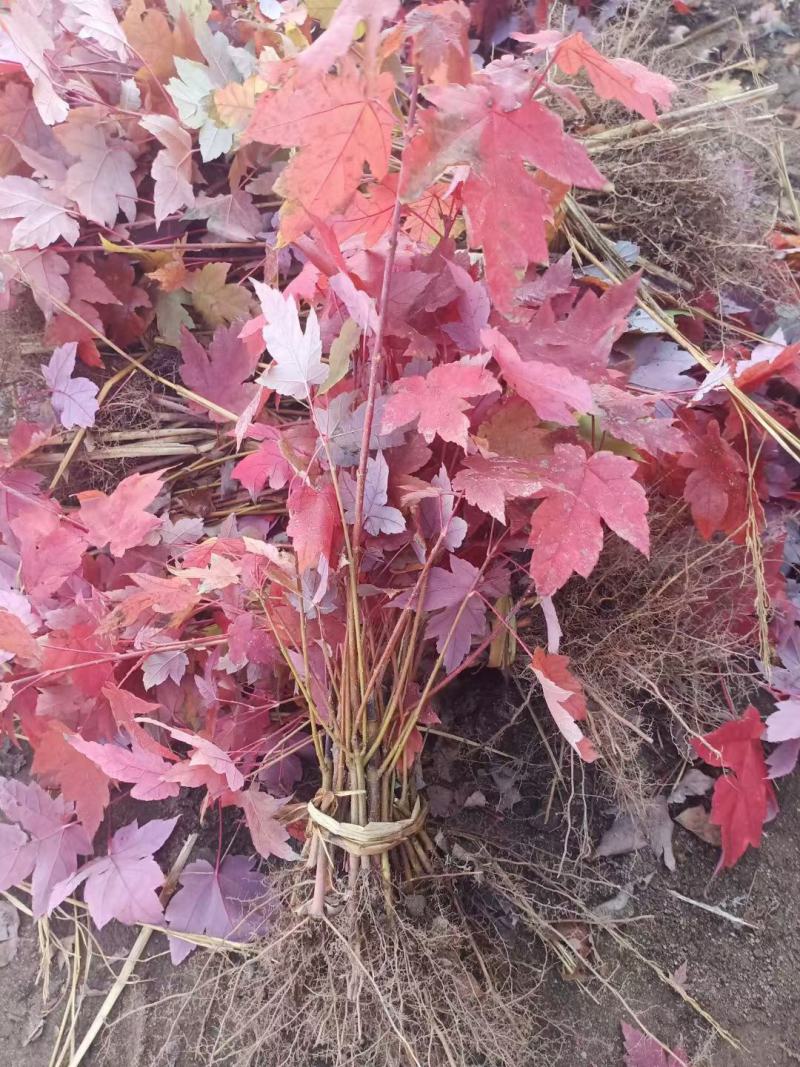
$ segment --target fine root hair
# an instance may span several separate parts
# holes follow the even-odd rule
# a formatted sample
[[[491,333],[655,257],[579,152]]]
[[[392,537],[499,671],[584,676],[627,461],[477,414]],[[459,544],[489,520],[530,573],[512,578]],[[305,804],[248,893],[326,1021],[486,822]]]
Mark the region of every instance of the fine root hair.
[[[412,917],[408,902],[387,915],[383,892],[376,877],[362,877],[341,911],[318,920],[300,916],[285,908],[270,937],[258,954],[232,970],[225,983],[220,1020],[213,1039],[206,1036],[197,1050],[199,1062],[252,1067],[295,1067],[313,1064],[335,1067],[352,1065],[442,1067],[515,1067],[530,1060],[531,1043],[541,1028],[533,1009],[541,972],[515,963],[503,942],[486,938],[466,917],[456,895],[444,890],[413,897],[417,905],[424,899],[424,913]]]

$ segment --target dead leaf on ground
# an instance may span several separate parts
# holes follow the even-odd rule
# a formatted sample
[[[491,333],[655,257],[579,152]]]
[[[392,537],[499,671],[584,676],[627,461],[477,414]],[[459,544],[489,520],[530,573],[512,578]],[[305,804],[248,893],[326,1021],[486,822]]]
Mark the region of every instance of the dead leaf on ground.
[[[594,908],[594,914],[601,919],[617,919],[625,917],[633,913],[632,900],[632,884],[628,883],[619,890],[617,894],[608,900],[604,901]]]
[[[691,797],[707,795],[715,784],[713,778],[697,768],[690,768],[674,787],[668,797],[668,803],[673,804],[682,803]]]
[[[670,976],[672,982],[685,992],[688,978],[688,966],[687,961],[683,961]]]
[[[710,814],[702,805],[688,808],[676,816],[676,821],[687,830],[703,841],[715,847],[721,847],[721,834],[720,827],[710,821]]]
[[[439,818],[444,818],[450,815],[455,811],[457,807],[453,790],[444,786],[436,785],[432,785],[427,788],[427,793],[430,807],[430,811],[433,816]]]
[[[519,779],[519,769],[511,764],[491,769],[491,776],[499,794],[498,811],[502,812],[511,811],[516,804],[522,799],[522,795],[516,784]]]
[[[18,947],[19,911],[12,904],[0,899],[0,967],[5,967],[16,958]]]
[[[676,865],[672,847],[673,822],[669,814],[666,797],[658,797],[651,801],[644,817],[635,816],[624,813],[617,816],[611,826],[604,834],[595,851],[595,857],[610,857],[627,854],[649,846],[658,859],[662,859],[669,870],[674,870]]]
[[[603,835],[595,851],[596,857],[611,857],[627,854],[647,846],[647,839],[638,820],[627,814],[620,814],[615,818],[613,823]]]
[[[573,955],[573,963],[570,968],[563,962],[561,971],[563,979],[574,981],[583,979],[591,973],[589,968],[585,967],[584,961],[590,961],[594,953],[594,946],[590,927],[585,923],[573,920],[564,920],[552,924],[553,936],[559,940],[564,947],[564,941]]]

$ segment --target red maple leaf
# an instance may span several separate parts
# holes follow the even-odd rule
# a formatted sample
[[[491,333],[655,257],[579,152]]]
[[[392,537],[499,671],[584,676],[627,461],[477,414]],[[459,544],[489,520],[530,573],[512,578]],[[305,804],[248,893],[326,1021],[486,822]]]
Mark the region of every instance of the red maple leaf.
[[[790,345],[769,342],[756,345],[748,359],[739,360],[734,369],[734,381],[739,388],[747,391],[757,389],[774,376],[782,376],[796,388],[800,388],[800,342]]]
[[[388,104],[395,82],[389,73],[381,73],[370,86],[347,65],[340,75],[322,77],[299,88],[290,81],[275,92],[263,94],[258,100],[251,123],[243,136],[243,144],[252,141],[300,149],[282,173],[275,187],[287,199],[281,209],[281,234],[284,241],[292,241],[309,229],[317,218],[324,219],[345,207],[362,181],[365,163],[369,165],[371,174],[380,181],[387,173],[395,118]]]
[[[52,720],[36,746],[32,767],[33,773],[48,787],[57,786],[66,800],[74,801],[77,814],[90,838],[94,837],[109,803],[109,778],[89,759],[70,744],[66,737],[67,731],[63,724]]]
[[[418,431],[429,444],[436,436],[459,445],[466,450],[470,421],[464,413],[471,407],[468,399],[488,395],[499,390],[500,386],[492,374],[479,365],[455,363],[435,367],[424,376],[416,375],[400,379],[393,387],[394,391],[387,401],[383,411],[381,431],[388,434],[417,420]]]
[[[712,798],[711,821],[721,827],[722,851],[719,867],[732,867],[750,846],[757,848],[760,844],[764,822],[774,814],[777,804],[773,786],[769,780],[762,740],[765,728],[758,711],[749,705],[741,717],[700,738],[693,738],[691,742],[699,757],[712,766],[725,768],[732,772],[716,780]]]
[[[679,465],[690,470],[684,489],[684,498],[690,506],[695,525],[703,538],[708,539],[717,531],[727,533],[740,542],[744,540],[750,499],[761,515],[760,505],[754,494],[750,494],[747,467],[744,459],[721,434],[718,422],[712,418],[703,436],[694,436],[690,442],[690,450],[679,456]]]
[[[531,573],[540,595],[553,595],[575,572],[587,578],[598,561],[603,543],[603,521],[616,533],[646,555],[649,551],[648,504],[644,489],[634,478],[637,468],[636,462],[607,452],[598,452],[588,457],[583,449],[576,445],[558,444],[551,458],[539,461],[536,466],[544,485],[534,496],[544,499],[532,515],[529,544],[532,548]]]
[[[466,86],[431,86],[424,94],[436,107],[422,112],[419,132],[406,149],[404,201],[414,201],[447,168],[461,164],[471,168],[463,189],[470,246],[483,248],[488,282],[499,309],[510,308],[519,279],[531,262],[548,262],[545,222],[553,216],[546,190],[526,171],[525,163],[532,164],[561,183],[601,189],[606,183],[581,145],[565,134],[559,117],[531,97],[530,84],[511,86],[501,76],[483,73]]]
[[[248,491],[253,498],[257,497],[268,483],[272,490],[282,489],[287,485],[292,475],[292,468],[281,450],[281,434],[276,428],[261,424],[254,424],[247,435],[259,439],[259,444],[255,452],[246,456],[235,465],[231,473]]]
[[[605,57],[587,42],[581,33],[573,33],[568,37],[558,40],[553,49],[552,61],[567,75],[577,74],[581,69],[585,70],[597,95],[602,99],[615,100],[653,122],[657,121],[656,103],[664,110],[669,108],[672,94],[677,90],[672,80],[649,70],[631,59]],[[514,34],[515,39],[533,42],[533,51],[543,51],[552,44],[552,31],[537,34]]]
[[[98,490],[91,490],[77,494],[80,505],[79,518],[86,527],[91,544],[99,548],[108,545],[112,555],[120,557],[129,549],[143,543],[161,524],[162,520],[145,510],[155,499],[163,486],[161,472],[153,472],[143,475],[135,473],[122,480],[110,495]]]
[[[237,414],[241,413],[259,391],[256,385],[247,381],[253,374],[258,363],[258,354],[251,353],[239,338],[240,325],[217,328],[207,352],[187,329],[183,329],[181,335],[181,377],[185,385],[200,395],[209,399],[219,406]],[[200,405],[192,404],[193,409],[208,415],[212,422],[224,422],[226,418],[218,413],[204,408]]]
[[[506,523],[505,506],[508,500],[532,496],[542,485],[541,477],[531,465],[503,456],[484,457],[478,455],[467,458],[453,480],[453,489],[463,493],[468,503],[479,508],[502,523]]]
[[[504,379],[521,397],[527,401],[542,420],[568,424],[575,422],[575,413],[590,411],[593,406],[592,396],[587,382],[564,367],[545,362],[523,361],[511,342],[497,329],[487,328],[481,331],[481,340],[490,350],[502,373]]]
[[[585,736],[577,724],[587,718],[587,706],[581,683],[569,670],[569,658],[536,648],[531,659],[532,668],[541,686],[549,710],[560,732],[585,762],[593,762],[598,756],[593,742]]]
[[[321,557],[330,562],[341,530],[341,523],[336,496],[333,486],[329,484],[320,489],[298,482],[290,491],[287,502],[289,517],[287,532],[293,543],[297,556],[297,565],[301,572],[318,564]]]

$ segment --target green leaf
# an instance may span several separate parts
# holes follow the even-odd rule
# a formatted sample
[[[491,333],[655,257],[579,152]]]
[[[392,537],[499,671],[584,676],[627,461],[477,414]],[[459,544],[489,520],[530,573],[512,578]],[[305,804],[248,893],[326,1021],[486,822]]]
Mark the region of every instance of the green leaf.
[[[340,333],[331,345],[328,363],[329,371],[326,379],[319,389],[319,394],[324,394],[344,378],[350,368],[350,358],[361,336],[360,328],[353,319],[348,318],[343,324]]]
[[[194,325],[193,321],[185,306],[189,299],[189,294],[183,289],[170,292],[159,292],[155,304],[156,320],[159,337],[165,343],[176,348],[180,346],[180,335],[181,327],[185,326],[191,329]]]

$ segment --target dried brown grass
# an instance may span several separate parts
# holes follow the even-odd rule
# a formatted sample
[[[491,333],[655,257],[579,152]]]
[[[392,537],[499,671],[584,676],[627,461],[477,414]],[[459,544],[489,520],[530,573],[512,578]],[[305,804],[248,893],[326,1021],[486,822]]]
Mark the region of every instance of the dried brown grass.
[[[688,739],[711,729],[728,715],[728,701],[741,708],[757,687],[754,662],[758,645],[757,616],[742,618],[742,605],[754,602],[755,588],[746,550],[728,540],[701,541],[679,506],[653,512],[651,524],[652,548],[648,559],[617,538],[609,539],[598,566],[588,581],[572,581],[555,600],[564,636],[561,649],[585,687],[590,704],[590,728],[603,755],[599,765],[617,800],[628,807],[642,803],[654,788],[653,762],[663,766],[689,753]],[[648,760],[642,736],[652,739],[656,761]],[[545,634],[534,632],[531,639],[542,644]]]
[[[793,288],[783,265],[775,261],[765,239],[777,220],[783,187],[778,151],[782,132],[767,99],[735,106],[721,105],[713,111],[591,149],[595,163],[614,186],[614,194],[579,193],[580,202],[595,223],[613,240],[632,241],[639,247],[642,260],[682,283],[685,291],[708,291],[771,302],[789,297]],[[673,79],[679,87],[673,101],[673,110],[709,102],[709,65],[694,65],[684,49],[664,47],[666,39],[665,5],[646,1],[629,5],[625,13],[607,24],[598,46],[608,54],[621,54]],[[604,127],[628,124],[632,116],[609,104],[594,116]]]

